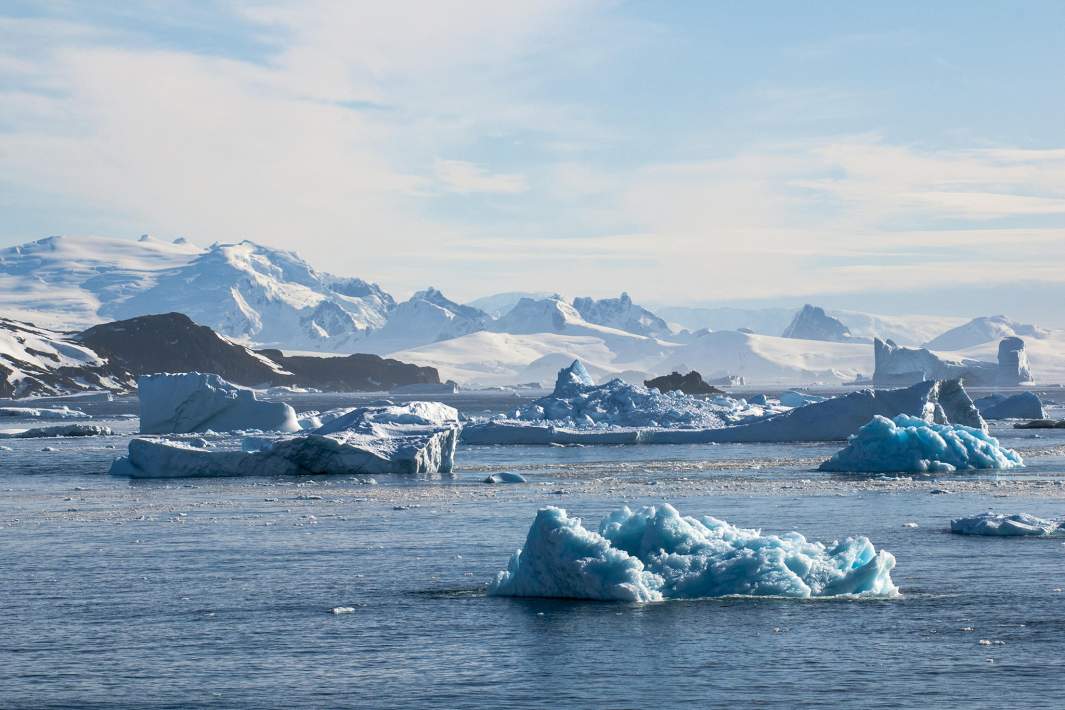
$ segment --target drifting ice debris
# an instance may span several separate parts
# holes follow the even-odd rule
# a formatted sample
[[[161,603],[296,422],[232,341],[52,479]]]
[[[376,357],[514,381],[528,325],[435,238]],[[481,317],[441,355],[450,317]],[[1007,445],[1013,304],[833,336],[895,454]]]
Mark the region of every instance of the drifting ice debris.
[[[783,406],[794,408],[803,406],[814,403],[825,401],[826,397],[793,391],[785,391],[780,395],[779,400]]]
[[[1005,419],[1025,419],[1036,420],[1045,418],[1046,414],[1040,399],[1034,392],[1024,392],[1007,397],[1000,394],[991,395],[980,399],[974,402],[983,417],[988,420]]]
[[[130,441],[128,456],[116,459],[111,468],[111,474],[142,478],[217,476],[335,474],[401,474],[448,473],[452,470],[459,431],[458,413],[454,408],[434,402],[413,402],[402,406],[354,409],[315,430],[270,441],[262,437],[253,437],[239,450],[206,450],[179,443],[137,439]]]
[[[110,436],[113,432],[109,427],[96,425],[76,424],[63,425],[32,428],[23,431],[11,433],[0,433],[0,439],[48,438],[63,437]]]
[[[818,468],[823,471],[846,472],[929,472],[940,473],[978,469],[1009,469],[1024,466],[1023,460],[1017,452],[1001,446],[997,439],[978,429],[957,425],[940,425],[907,415],[898,415],[892,420],[879,415],[862,427],[850,440],[847,446]]]
[[[731,595],[792,597],[799,598],[840,596],[891,597],[899,594],[889,575],[896,562],[889,552],[877,551],[866,537],[851,538],[828,545],[808,541],[800,534],[762,535],[760,530],[739,528],[707,515],[699,519],[681,515],[670,505],[664,504],[633,511],[626,506],[603,519],[597,533],[584,529],[579,518],[569,517],[564,509],[549,507],[539,510],[523,547],[511,557],[507,570],[500,572],[488,587],[488,595],[652,602],[667,599],[718,597]]]
[[[821,441],[844,441],[876,415],[890,417],[906,414],[939,424],[956,423],[983,429],[987,428],[968,395],[957,380],[940,382],[930,381],[920,382],[906,389],[892,390],[863,390],[794,409],[788,412],[764,419],[707,433],[707,441],[726,442]]]
[[[964,535],[999,536],[1048,536],[1065,532],[1061,523],[1023,513],[1009,515],[986,512],[972,517],[951,520],[951,532]]]
[[[138,377],[138,391],[140,406],[140,433],[163,434],[256,429],[264,431],[294,432],[300,429],[295,412],[289,404],[260,401],[253,390],[233,385],[217,375],[195,372],[174,374],[162,373]]]

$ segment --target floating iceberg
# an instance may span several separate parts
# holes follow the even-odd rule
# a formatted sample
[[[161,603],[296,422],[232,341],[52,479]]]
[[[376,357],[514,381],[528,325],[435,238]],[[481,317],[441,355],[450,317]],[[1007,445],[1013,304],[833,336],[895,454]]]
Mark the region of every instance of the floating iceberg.
[[[18,407],[0,407],[0,417],[36,418],[39,419],[88,419],[92,416],[83,412],[65,406],[58,408],[40,408]]]
[[[1007,397],[1000,394],[991,395],[974,401],[984,419],[1032,419],[1036,420],[1045,418],[1046,414],[1040,399],[1034,392],[1024,392]]]
[[[964,535],[997,536],[1048,536],[1065,532],[1065,528],[1062,523],[1041,518],[1024,513],[1008,515],[985,512],[973,517],[951,520],[951,532]]]
[[[706,431],[784,411],[780,408],[753,405],[744,400],[723,396],[704,399],[677,391],[664,393],[615,379],[597,386],[579,359],[559,372],[553,393],[514,411],[506,420],[477,423],[466,427],[462,438],[467,443],[496,444],[600,443],[607,444],[648,443],[684,443],[704,440]]]
[[[875,416],[891,417],[904,414],[939,424],[961,424],[984,430],[987,426],[958,380],[924,381],[904,389],[890,390],[862,390],[794,409],[782,414],[708,433],[707,440],[721,442],[844,441]]]
[[[46,438],[63,437],[110,436],[113,432],[109,427],[96,425],[80,424],[61,425],[32,428],[20,431],[0,433],[0,439]]]
[[[794,408],[803,406],[814,403],[825,401],[826,397],[793,391],[785,391],[780,395],[779,400],[783,406]]]
[[[889,576],[896,562],[889,552],[877,551],[865,536],[826,545],[807,541],[801,534],[763,535],[760,530],[739,528],[707,515],[700,519],[680,515],[671,505],[664,504],[633,511],[625,507],[605,517],[595,533],[584,528],[579,518],[569,517],[564,509],[552,507],[540,509],[529,531],[524,547],[513,555],[507,567],[488,586],[488,595],[634,601],[641,602],[734,595],[809,598],[847,595],[877,597],[897,596],[898,590]]]
[[[266,431],[295,432],[301,430],[295,412],[289,404],[260,401],[253,390],[234,385],[214,374],[191,372],[178,374],[164,373],[138,377],[138,391],[140,406],[140,433],[162,434],[255,429]]]
[[[1024,466],[1023,460],[1017,452],[1001,446],[997,439],[978,429],[960,425],[936,424],[908,415],[898,415],[893,420],[880,416],[875,417],[852,437],[846,447],[821,464],[820,470],[840,472],[922,472],[947,473],[959,470],[990,469],[1009,469]]]
[[[402,406],[356,408],[312,431],[272,440],[262,437],[246,438],[241,450],[204,449],[183,443],[136,439],[130,442],[128,456],[117,459],[111,466],[111,474],[142,478],[268,475],[339,474],[413,474],[446,473],[451,472],[460,429],[457,410],[441,403],[413,402]]]

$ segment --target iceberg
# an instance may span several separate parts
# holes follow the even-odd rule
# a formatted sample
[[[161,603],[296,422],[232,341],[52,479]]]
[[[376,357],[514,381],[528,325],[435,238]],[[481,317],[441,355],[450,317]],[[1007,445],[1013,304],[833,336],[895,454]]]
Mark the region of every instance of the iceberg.
[[[1023,339],[1016,337],[1002,338],[999,345],[997,362],[988,362],[971,359],[957,359],[938,354],[926,348],[909,348],[899,346],[891,340],[874,339],[874,384],[878,386],[905,386],[924,380],[949,379],[961,379],[973,386],[1011,386],[1032,382],[1032,376]]]
[[[5,407],[0,407],[0,417],[12,417],[46,419],[90,419],[91,416],[81,411],[72,409],[66,406],[56,408]]]
[[[234,385],[214,374],[190,372],[186,373],[162,373],[138,377],[138,391],[140,406],[140,432],[147,434],[163,434],[254,429],[265,431],[293,432],[301,430],[295,412],[289,404],[260,401],[253,390]]]
[[[941,381],[923,381],[905,389],[889,390],[862,390],[790,410],[782,414],[708,433],[707,440],[722,442],[844,441],[875,416],[892,417],[905,414],[938,424],[956,423],[984,430],[987,426],[961,384],[956,380]]]
[[[20,431],[0,433],[0,439],[46,438],[65,437],[110,436],[113,432],[109,427],[96,425],[82,424],[61,425],[32,428]]]
[[[1048,536],[1065,532],[1062,523],[1041,518],[1024,513],[1007,515],[987,512],[971,517],[951,520],[951,532],[957,534],[987,536]]]
[[[780,395],[779,400],[782,405],[791,408],[801,407],[810,404],[825,401],[826,397],[793,391],[785,391]]]
[[[270,440],[263,437],[248,437],[239,450],[204,449],[185,443],[134,438],[130,443],[127,456],[115,459],[110,474],[141,478],[199,477],[265,475],[350,474],[418,474],[449,473],[452,469],[460,429],[457,410],[439,403],[413,402],[402,406],[356,408],[311,431]]]
[[[801,534],[763,535],[760,530],[740,528],[710,516],[699,518],[683,516],[668,503],[634,510],[624,507],[603,519],[596,533],[583,527],[581,520],[554,506],[540,509],[522,547],[488,586],[489,596],[544,597],[641,602],[740,595],[802,598],[843,596],[892,597],[899,593],[890,576],[896,560],[888,551],[877,551],[866,537],[849,538],[826,545],[808,541]]]
[[[1037,420],[1046,418],[1046,414],[1039,396],[1032,392],[1024,392],[1007,397],[1003,395],[997,394],[982,398],[974,402],[983,417],[990,420],[1005,419],[1022,419]]]
[[[998,440],[979,429],[960,425],[936,424],[908,415],[898,415],[893,420],[882,416],[876,416],[853,436],[846,447],[821,464],[819,470],[838,472],[893,472],[946,473],[962,470],[990,469],[997,470],[1011,469],[1025,466],[1022,457],[1015,451],[1001,446]]]

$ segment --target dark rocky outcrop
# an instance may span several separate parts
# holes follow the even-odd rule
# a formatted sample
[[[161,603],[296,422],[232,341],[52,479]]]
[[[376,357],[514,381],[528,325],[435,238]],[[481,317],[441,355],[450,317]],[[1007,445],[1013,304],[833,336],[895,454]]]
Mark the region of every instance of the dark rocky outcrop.
[[[384,391],[405,385],[440,384],[438,371],[432,367],[420,366],[368,354],[354,354],[346,356],[325,357],[309,356],[285,356],[278,350],[262,350],[257,353],[265,356],[293,375],[293,379],[279,384],[292,384],[329,391]]]
[[[286,356],[279,350],[254,351],[219,335],[208,327],[198,325],[180,312],[138,317],[92,327],[76,336],[77,341],[108,360],[112,368],[134,376],[163,372],[207,372],[219,375],[227,381],[246,386],[292,386],[334,391],[379,391],[402,385],[440,383],[436,368],[418,366],[369,354],[328,357],[306,356]]]
[[[713,394],[725,394],[724,391],[705,382],[698,371],[692,371],[684,376],[677,372],[644,381],[645,387],[656,389],[661,392],[680,391],[686,394],[694,395]]]
[[[247,386],[294,384],[291,376],[277,363],[215,333],[211,328],[197,324],[181,312],[143,316],[94,326],[77,335],[78,341],[109,361],[113,367],[122,369],[135,376],[164,372],[206,372],[216,374],[228,381]]]

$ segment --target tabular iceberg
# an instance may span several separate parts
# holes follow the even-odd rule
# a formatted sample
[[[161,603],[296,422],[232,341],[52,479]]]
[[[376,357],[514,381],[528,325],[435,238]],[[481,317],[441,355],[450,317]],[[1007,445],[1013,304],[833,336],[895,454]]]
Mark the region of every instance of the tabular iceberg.
[[[568,516],[565,510],[555,507],[541,508],[531,526],[524,547],[513,555],[507,567],[488,586],[488,595],[545,597],[643,602],[736,595],[804,598],[849,595],[868,597],[890,597],[899,594],[889,575],[896,562],[889,552],[876,550],[866,537],[849,538],[829,545],[807,541],[801,534],[763,535],[760,530],[739,528],[707,515],[699,519],[681,514],[669,504],[631,510],[627,506],[605,517],[595,533],[584,528],[580,519]]]
[[[138,377],[138,391],[140,406],[140,433],[162,434],[255,429],[266,431],[294,432],[301,430],[295,412],[289,404],[260,401],[253,390],[234,385],[214,374],[191,372],[187,373],[162,373]]]
[[[1024,466],[1023,459],[1017,452],[1001,446],[997,439],[978,429],[961,425],[935,424],[909,415],[898,415],[893,420],[880,416],[875,417],[852,437],[846,447],[821,464],[820,470],[839,472],[921,472],[945,473],[960,470],[989,469],[1009,469]]]
[[[112,463],[111,474],[142,478],[328,474],[408,474],[449,473],[453,466],[460,426],[457,411],[446,405],[429,402],[413,402],[402,406],[357,408],[311,431],[271,441],[260,436],[246,440],[242,450],[209,450],[182,443],[137,439],[130,442],[128,454]]]
[[[966,535],[995,536],[1048,536],[1065,532],[1063,524],[1024,513],[1007,515],[987,512],[971,517],[951,520],[951,532]]]

